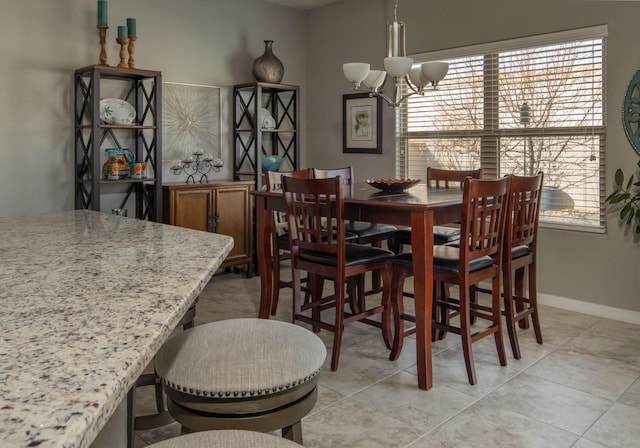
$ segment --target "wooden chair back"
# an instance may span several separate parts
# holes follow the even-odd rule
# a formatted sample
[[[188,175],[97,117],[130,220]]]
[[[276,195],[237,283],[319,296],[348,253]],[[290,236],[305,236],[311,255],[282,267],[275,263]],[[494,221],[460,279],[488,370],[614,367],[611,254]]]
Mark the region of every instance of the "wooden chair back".
[[[510,253],[513,247],[522,246],[528,246],[530,251],[534,252],[536,246],[543,180],[543,173],[539,172],[534,176],[511,176],[511,182],[509,204],[509,211],[507,221],[507,230],[505,238],[505,254]]]
[[[342,176],[343,180],[345,186],[351,186],[354,182],[354,172],[353,167],[349,166],[348,167],[332,169],[323,169],[313,168],[314,178],[318,179],[333,178],[331,177]]]
[[[345,232],[343,216],[344,212],[344,199],[343,180],[341,176],[324,179],[303,179],[286,176],[282,178],[283,192],[287,211],[292,257],[296,258],[300,250],[305,250],[336,255],[338,266],[344,266],[345,260]]]
[[[304,178],[308,179],[313,178],[313,170],[309,168],[292,171],[269,171],[265,172],[265,181],[266,191],[271,192],[282,192],[282,177],[286,176],[300,178]],[[278,212],[274,212],[274,224],[277,235],[282,235],[288,231],[287,217],[286,213]]]
[[[460,257],[461,270],[465,269],[471,260],[490,255],[496,262],[497,267],[501,265],[502,247],[508,209],[509,192],[511,180],[510,176],[495,180],[484,180],[465,178],[463,185],[463,198],[461,228]]]
[[[451,188],[453,184],[462,188],[465,178],[470,177],[474,179],[481,179],[481,169],[469,170],[454,170],[440,169],[429,167],[427,167],[426,178],[428,187],[437,188]]]

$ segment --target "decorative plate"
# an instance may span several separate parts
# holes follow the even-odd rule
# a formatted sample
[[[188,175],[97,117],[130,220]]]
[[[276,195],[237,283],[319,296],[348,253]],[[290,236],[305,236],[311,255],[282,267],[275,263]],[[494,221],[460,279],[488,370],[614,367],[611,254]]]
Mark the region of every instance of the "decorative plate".
[[[623,107],[623,124],[625,133],[634,150],[640,155],[640,69],[634,76],[630,82],[625,95]]]
[[[368,179],[366,182],[373,187],[374,187],[386,192],[401,192],[420,182],[422,179]]]
[[[118,99],[107,98],[100,101],[100,119],[107,124],[132,124],[136,116],[136,110],[128,102]]]

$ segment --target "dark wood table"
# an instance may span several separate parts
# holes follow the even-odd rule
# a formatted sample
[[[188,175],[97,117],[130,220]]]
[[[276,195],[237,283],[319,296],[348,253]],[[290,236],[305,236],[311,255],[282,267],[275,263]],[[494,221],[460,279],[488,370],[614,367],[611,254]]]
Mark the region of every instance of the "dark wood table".
[[[427,390],[432,387],[431,338],[433,249],[433,225],[456,221],[460,219],[462,196],[461,189],[437,189],[427,188],[426,184],[419,184],[402,193],[389,193],[379,191],[365,183],[356,183],[350,191],[345,191],[345,218],[355,220],[408,226],[412,227],[412,248],[414,268],[414,286],[416,321],[416,349],[418,380],[419,388]],[[284,201],[281,194],[255,191],[256,223],[256,237],[258,265],[261,281],[261,296],[259,317],[269,319],[272,300],[271,294],[273,281],[271,235],[273,231],[273,211],[285,211]]]

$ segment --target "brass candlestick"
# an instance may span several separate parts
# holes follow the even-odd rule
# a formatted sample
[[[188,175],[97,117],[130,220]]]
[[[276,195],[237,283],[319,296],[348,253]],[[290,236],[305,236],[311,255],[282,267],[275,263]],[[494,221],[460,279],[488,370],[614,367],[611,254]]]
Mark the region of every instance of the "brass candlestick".
[[[100,49],[100,65],[107,66],[106,39],[106,37],[108,26],[104,25],[97,25],[99,33],[101,51]]]
[[[134,58],[135,48],[135,41],[137,40],[137,36],[134,36],[130,35],[129,38],[128,52],[129,54],[128,64],[129,68],[135,68],[135,62]]]
[[[123,38],[119,37],[115,39],[120,45],[120,52],[119,54],[120,58],[120,62],[117,66],[117,67],[122,68],[129,68],[129,66],[126,61],[126,57],[127,53],[126,48],[125,48],[129,42],[129,38]]]

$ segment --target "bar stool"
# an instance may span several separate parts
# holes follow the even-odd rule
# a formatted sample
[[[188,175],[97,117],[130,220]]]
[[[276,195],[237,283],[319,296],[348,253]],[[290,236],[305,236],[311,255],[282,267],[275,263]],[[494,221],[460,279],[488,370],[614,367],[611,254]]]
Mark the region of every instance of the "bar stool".
[[[291,441],[272,435],[252,431],[236,430],[221,430],[217,431],[206,431],[183,435],[150,445],[148,448],[225,448],[253,448],[257,447],[266,448],[291,448],[300,447],[300,445]]]
[[[182,425],[183,433],[216,429],[244,429],[265,432],[281,429],[283,437],[302,444],[301,419],[314,407],[317,397],[318,374],[326,358],[325,344],[312,332],[293,324],[272,320],[247,318],[226,320],[200,325],[178,334],[165,343],[156,355],[155,368],[167,395],[169,414]]]

